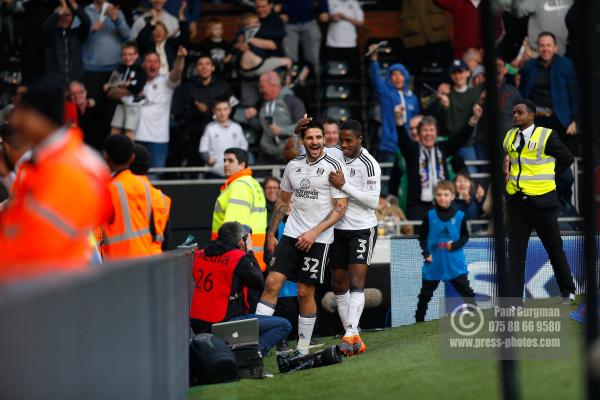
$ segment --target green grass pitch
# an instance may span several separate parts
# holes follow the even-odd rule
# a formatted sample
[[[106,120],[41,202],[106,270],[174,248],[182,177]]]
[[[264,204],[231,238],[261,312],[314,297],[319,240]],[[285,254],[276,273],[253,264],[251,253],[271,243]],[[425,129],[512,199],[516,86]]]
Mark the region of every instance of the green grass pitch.
[[[438,345],[439,323],[434,321],[415,325],[361,334],[368,347],[365,354],[347,358],[340,364],[282,375],[278,373],[274,351],[265,359],[265,367],[276,375],[273,379],[245,380],[233,383],[190,388],[188,399],[215,399],[266,400],[273,399],[324,400],[349,399],[378,400],[384,399],[457,400],[490,400],[501,399],[499,363],[495,361],[446,360],[440,356]],[[572,339],[570,357],[562,360],[518,361],[518,377],[522,399],[564,400],[584,398],[584,377],[582,356],[583,336],[583,326],[571,320],[569,326]],[[337,344],[337,339],[323,338],[327,344]]]

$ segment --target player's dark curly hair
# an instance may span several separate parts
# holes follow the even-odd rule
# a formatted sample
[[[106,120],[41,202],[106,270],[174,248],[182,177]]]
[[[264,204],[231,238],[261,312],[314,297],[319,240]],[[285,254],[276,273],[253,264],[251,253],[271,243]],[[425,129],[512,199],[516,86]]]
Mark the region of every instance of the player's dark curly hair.
[[[307,123],[301,130],[300,133],[300,137],[304,139],[305,132],[310,129],[319,129],[323,134],[323,127],[321,123],[315,119],[313,119]]]
[[[357,121],[352,119],[349,119],[341,124],[339,130],[340,128],[340,131],[346,130],[350,130],[352,132],[355,137],[361,137],[362,135],[362,128],[361,124]]]

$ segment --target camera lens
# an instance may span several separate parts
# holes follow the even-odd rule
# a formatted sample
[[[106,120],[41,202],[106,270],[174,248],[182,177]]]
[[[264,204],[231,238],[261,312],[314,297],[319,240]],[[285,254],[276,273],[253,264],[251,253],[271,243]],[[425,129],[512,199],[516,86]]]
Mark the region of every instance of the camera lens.
[[[290,371],[289,359],[289,355],[279,355],[278,354],[277,359],[278,366],[280,373],[286,373]]]
[[[327,365],[332,364],[340,363],[342,360],[342,355],[340,351],[338,346],[336,345],[337,346],[332,346],[326,350],[325,356]]]

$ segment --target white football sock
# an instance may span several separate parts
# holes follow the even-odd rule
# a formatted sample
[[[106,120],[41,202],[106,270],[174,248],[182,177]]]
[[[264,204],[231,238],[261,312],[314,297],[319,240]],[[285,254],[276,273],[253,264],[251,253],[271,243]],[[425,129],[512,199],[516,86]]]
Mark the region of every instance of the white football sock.
[[[257,305],[255,314],[258,315],[272,316],[273,315],[275,311],[276,305],[261,301],[259,301]]]
[[[342,323],[344,329],[348,329],[348,314],[350,298],[350,292],[348,291],[340,295],[335,295],[336,299],[338,313]]]
[[[309,347],[313,331],[314,326],[316,321],[316,313],[311,315],[299,315],[298,320],[298,341],[297,350],[304,355],[309,353]]]
[[[364,306],[365,299],[364,290],[360,289],[355,289],[350,291],[350,295],[348,315],[348,327],[345,336],[350,336],[359,334],[358,328],[360,319]]]

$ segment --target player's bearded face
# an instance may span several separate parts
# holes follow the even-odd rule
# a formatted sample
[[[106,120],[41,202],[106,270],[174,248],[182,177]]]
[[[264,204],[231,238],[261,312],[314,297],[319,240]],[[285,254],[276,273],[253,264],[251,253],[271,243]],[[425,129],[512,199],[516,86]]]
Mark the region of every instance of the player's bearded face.
[[[324,137],[323,133],[320,129],[316,128],[312,128],[307,130],[304,134],[303,142],[305,149],[306,153],[313,158],[317,158],[321,156],[323,150],[324,144]]]

